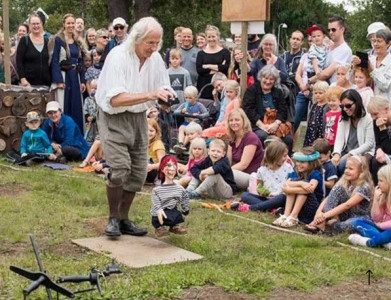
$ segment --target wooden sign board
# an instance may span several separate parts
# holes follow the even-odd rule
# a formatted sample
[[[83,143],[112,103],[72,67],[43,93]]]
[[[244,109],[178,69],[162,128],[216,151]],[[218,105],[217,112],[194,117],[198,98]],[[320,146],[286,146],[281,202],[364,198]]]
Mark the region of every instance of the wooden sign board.
[[[270,0],[222,0],[222,22],[248,21],[266,21],[270,20]]]

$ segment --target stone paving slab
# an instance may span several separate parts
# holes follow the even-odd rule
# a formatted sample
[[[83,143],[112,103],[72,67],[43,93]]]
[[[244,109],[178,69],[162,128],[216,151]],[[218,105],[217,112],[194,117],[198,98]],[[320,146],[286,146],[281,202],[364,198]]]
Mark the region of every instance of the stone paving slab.
[[[100,237],[88,238],[73,240],[72,242],[82,247],[87,248],[93,251],[110,257],[121,263],[126,265],[131,268],[140,268],[153,265],[168,264],[194,260],[198,260],[203,258],[202,256],[169,244],[165,242],[149,237],[136,237],[128,235],[122,235],[119,239],[113,240],[104,236]]]

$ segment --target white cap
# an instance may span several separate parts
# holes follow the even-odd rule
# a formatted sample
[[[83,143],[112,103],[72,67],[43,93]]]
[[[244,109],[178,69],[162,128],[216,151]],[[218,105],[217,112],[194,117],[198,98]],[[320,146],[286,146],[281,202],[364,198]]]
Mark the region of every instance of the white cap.
[[[48,102],[46,108],[46,113],[50,112],[51,111],[57,111],[61,109],[60,105],[59,103],[55,101],[50,101],[52,102]]]
[[[386,27],[384,23],[380,22],[375,22],[371,24],[370,24],[367,29],[367,37],[368,39],[369,35],[373,34],[382,29],[386,29]]]
[[[127,25],[127,24],[125,20],[121,17],[118,17],[114,19],[112,23],[113,26],[118,25],[128,26]]]

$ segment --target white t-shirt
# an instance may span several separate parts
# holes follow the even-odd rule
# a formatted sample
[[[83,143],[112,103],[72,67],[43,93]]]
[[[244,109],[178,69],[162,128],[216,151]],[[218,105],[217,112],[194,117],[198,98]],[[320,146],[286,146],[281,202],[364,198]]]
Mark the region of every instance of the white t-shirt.
[[[340,64],[350,64],[352,60],[352,51],[351,49],[346,42],[345,42],[340,45],[334,49],[329,52],[327,59],[327,66],[331,65],[331,63],[336,62]],[[334,72],[330,79],[330,83],[336,82],[336,72]]]
[[[261,166],[257,171],[257,179],[263,181],[263,186],[269,190],[271,195],[275,196],[281,194],[282,186],[286,181],[289,173],[291,173],[294,171],[292,166],[289,163],[285,162],[280,168],[276,170],[272,170],[265,166]]]
[[[127,43],[123,43],[110,51],[107,57],[99,78],[96,96],[96,101],[99,107],[105,112],[112,114],[121,113],[127,111],[136,113],[145,111],[150,107],[156,104],[154,100],[131,106],[112,107],[110,103],[111,98],[122,93],[130,93],[134,94],[151,92],[163,87],[170,87],[170,83],[168,73],[165,67],[164,61],[158,52],[154,52],[151,57],[147,58],[140,71],[140,60],[134,51],[128,51]]]

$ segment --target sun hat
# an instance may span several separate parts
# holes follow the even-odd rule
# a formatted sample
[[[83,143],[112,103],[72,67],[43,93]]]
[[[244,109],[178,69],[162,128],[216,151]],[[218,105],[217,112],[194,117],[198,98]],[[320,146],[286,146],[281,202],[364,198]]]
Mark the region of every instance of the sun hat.
[[[367,37],[368,39],[369,35],[373,34],[382,29],[386,29],[386,27],[384,23],[380,22],[375,22],[373,23],[372,23],[368,26],[367,31]]]
[[[127,24],[125,20],[121,17],[118,17],[114,19],[112,24],[113,26],[118,25],[128,26],[127,25]]]

